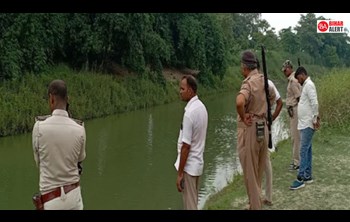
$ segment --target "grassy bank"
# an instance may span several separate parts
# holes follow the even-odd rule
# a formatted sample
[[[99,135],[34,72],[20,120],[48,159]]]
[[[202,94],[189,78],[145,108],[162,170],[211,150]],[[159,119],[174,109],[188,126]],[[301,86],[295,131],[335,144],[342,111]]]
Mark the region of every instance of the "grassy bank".
[[[85,120],[144,108],[156,105],[168,103],[179,99],[179,85],[178,81],[167,81],[164,85],[155,83],[148,78],[152,74],[141,77],[136,77],[135,75],[119,76],[87,72],[77,72],[72,70],[65,66],[59,66],[38,75],[26,74],[23,78],[11,81],[0,82],[0,136],[4,136],[22,133],[31,131],[34,121],[35,116],[49,114],[47,90],[48,84],[55,79],[62,79],[66,81],[68,89],[70,109],[74,117]],[[222,82],[217,78],[213,77],[213,85],[211,88],[200,85],[198,91],[200,96],[226,91],[233,90],[235,86],[239,85],[241,80],[240,76],[234,75],[230,69]]]
[[[317,210],[340,209],[350,209],[350,194],[348,191],[348,172],[350,169],[350,151],[348,148],[350,144],[349,132],[350,128],[350,121],[349,108],[350,100],[349,96],[350,86],[350,76],[348,70],[334,70],[323,76],[318,78],[314,78],[317,90],[320,107],[320,114],[322,118],[322,126],[321,130],[315,133],[313,140],[313,171],[314,183],[309,185],[299,190],[293,191],[289,190],[289,186],[296,177],[296,172],[289,172],[288,167],[291,160],[291,143],[289,139],[278,143],[279,151],[271,155],[273,171],[273,199],[274,205],[270,207],[264,206],[263,209],[313,209]],[[244,208],[248,201],[243,182],[243,175],[237,175],[233,181],[224,189],[210,197],[203,209],[236,209],[240,210]]]

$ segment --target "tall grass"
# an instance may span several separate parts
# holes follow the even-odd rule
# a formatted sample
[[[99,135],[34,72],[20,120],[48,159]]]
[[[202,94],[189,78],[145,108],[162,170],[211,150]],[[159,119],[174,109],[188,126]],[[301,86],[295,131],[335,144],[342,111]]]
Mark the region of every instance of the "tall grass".
[[[55,79],[62,79],[67,83],[70,107],[73,117],[85,120],[134,110],[171,102],[179,99],[179,83],[171,81],[161,84],[156,83],[148,78],[153,73],[143,76],[129,76],[121,77],[99,73],[93,73],[84,71],[80,72],[73,71],[66,66],[60,65],[39,75],[27,74],[20,79],[0,83],[0,136],[4,136],[32,131],[31,130],[34,123],[34,117],[38,115],[45,115],[50,113],[48,102],[47,88],[49,83]],[[210,88],[199,85],[198,93],[202,96],[224,91],[232,90],[235,84],[240,84],[235,81],[234,76],[227,76],[221,81],[218,77],[214,77],[214,87]]]
[[[319,78],[315,78],[315,83],[318,95],[319,105],[319,109],[322,121],[322,124],[327,125],[338,127],[346,127],[350,120],[350,70],[342,69],[335,69]]]

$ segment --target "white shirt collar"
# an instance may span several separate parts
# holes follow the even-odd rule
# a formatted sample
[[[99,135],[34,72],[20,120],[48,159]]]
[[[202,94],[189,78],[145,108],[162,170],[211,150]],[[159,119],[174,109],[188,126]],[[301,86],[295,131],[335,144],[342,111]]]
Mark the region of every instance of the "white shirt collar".
[[[305,81],[304,80],[303,86],[307,85],[306,84],[310,79],[309,75]]]
[[[60,116],[69,117],[68,112],[65,110],[59,109],[55,109],[52,113],[53,116]]]
[[[185,112],[186,110],[187,109],[188,109],[194,101],[198,100],[198,95],[197,95],[193,97],[192,97],[188,103],[187,104],[185,108]]]

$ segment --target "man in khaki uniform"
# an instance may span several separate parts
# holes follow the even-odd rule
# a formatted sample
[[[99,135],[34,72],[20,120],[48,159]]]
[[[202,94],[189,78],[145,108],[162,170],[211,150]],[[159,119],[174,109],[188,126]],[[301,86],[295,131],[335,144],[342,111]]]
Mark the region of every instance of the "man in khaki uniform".
[[[242,168],[243,170],[244,180],[250,204],[250,209],[255,210],[261,209],[261,204],[260,193],[263,173],[265,169],[267,154],[268,135],[267,120],[266,121],[267,106],[264,81],[264,76],[258,72],[257,65],[257,59],[254,53],[250,51],[243,51],[241,58],[241,69],[242,73],[245,78],[236,99],[237,117],[237,129],[238,133],[237,138],[237,149]],[[275,96],[273,88],[269,87],[269,95],[274,98]]]
[[[290,60],[286,60],[282,66],[282,70],[288,79],[287,94],[286,99],[286,103],[288,114],[290,118],[290,129],[292,144],[292,162],[290,165],[290,169],[291,171],[299,169],[300,159],[300,136],[299,132],[297,128],[298,120],[298,105],[299,99],[301,95],[301,86],[298,82],[298,80],[294,77],[293,66],[292,62]]]
[[[40,178],[39,187],[41,195],[38,199],[42,203],[45,210],[83,210],[83,205],[81,191],[79,183],[80,179],[80,163],[84,160],[86,155],[85,150],[86,137],[85,130],[83,123],[79,124],[68,116],[68,112],[66,111],[68,98],[67,93],[67,88],[65,82],[61,80],[55,80],[50,83],[48,91],[49,97],[49,104],[52,116],[37,117],[36,122],[33,128],[32,139],[33,144],[34,158],[40,172]]]

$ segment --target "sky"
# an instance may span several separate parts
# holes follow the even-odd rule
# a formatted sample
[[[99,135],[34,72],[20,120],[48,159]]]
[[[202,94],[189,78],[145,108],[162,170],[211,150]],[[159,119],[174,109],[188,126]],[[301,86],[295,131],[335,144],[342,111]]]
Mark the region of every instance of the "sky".
[[[276,35],[282,29],[287,28],[290,26],[293,28],[297,25],[299,20],[300,20],[301,14],[305,15],[308,13],[261,13],[261,19],[265,19],[270,25],[270,26],[275,28],[276,30]],[[343,21],[344,25],[344,27],[348,28],[350,31],[350,13],[314,13],[317,17],[322,16],[326,18],[327,19],[335,20],[339,20]],[[315,31],[316,29],[316,23],[315,25]]]

